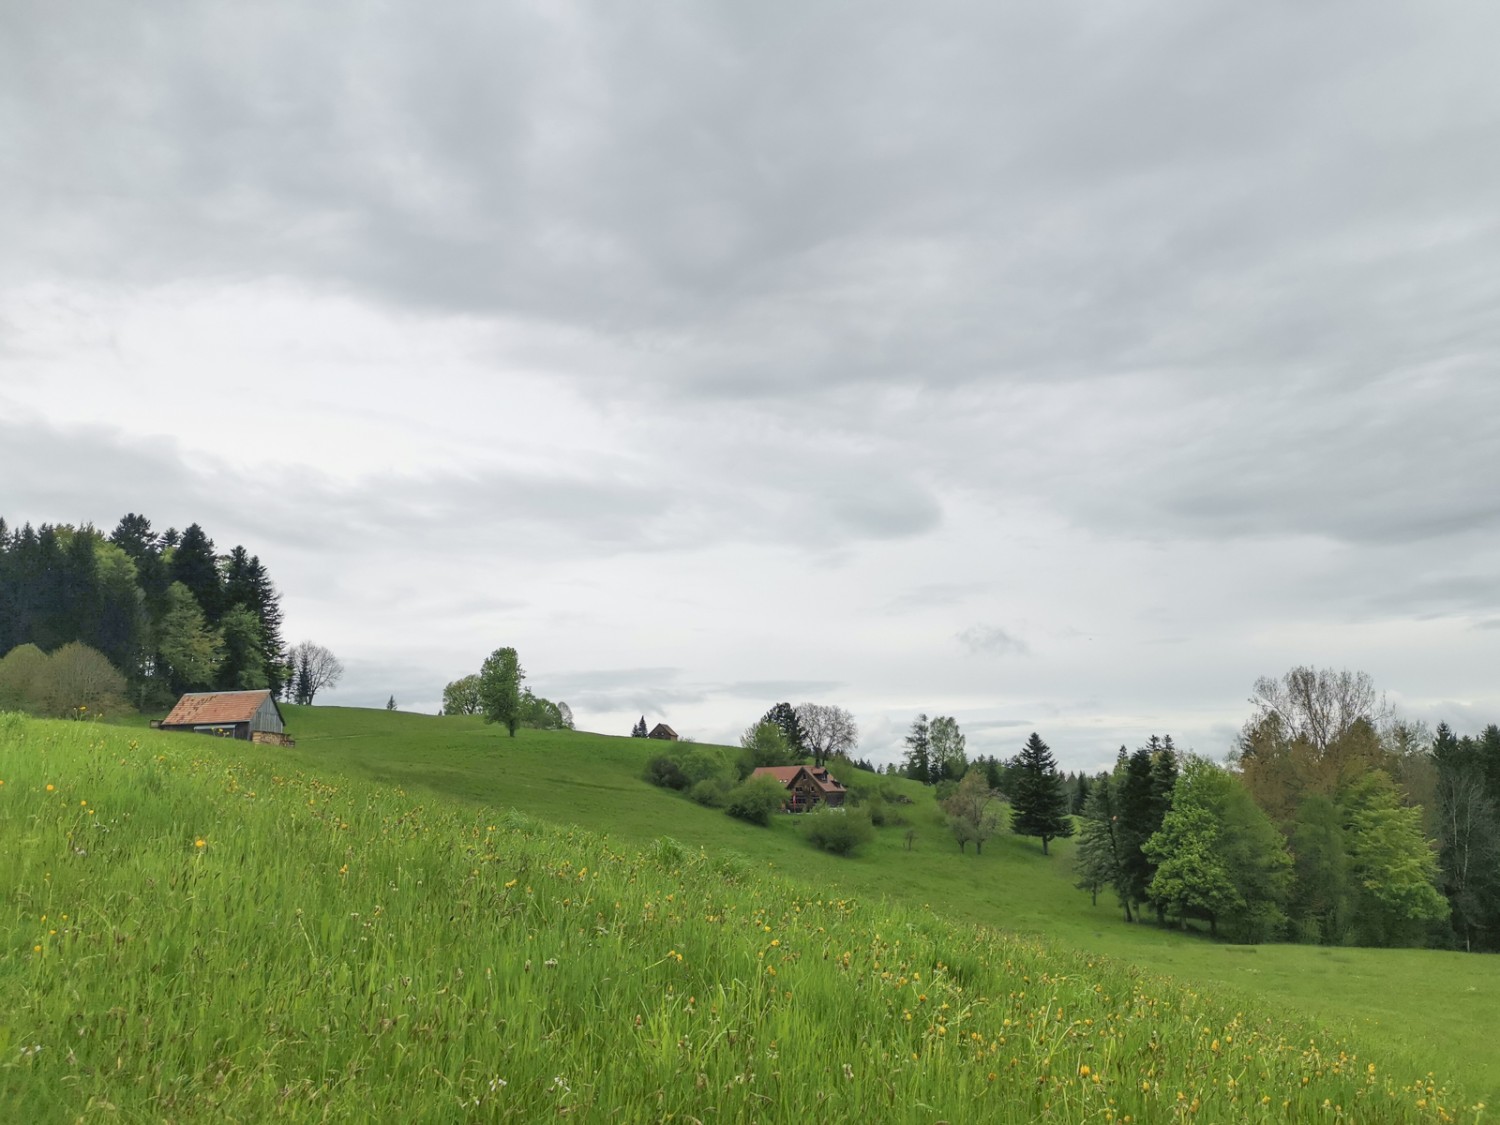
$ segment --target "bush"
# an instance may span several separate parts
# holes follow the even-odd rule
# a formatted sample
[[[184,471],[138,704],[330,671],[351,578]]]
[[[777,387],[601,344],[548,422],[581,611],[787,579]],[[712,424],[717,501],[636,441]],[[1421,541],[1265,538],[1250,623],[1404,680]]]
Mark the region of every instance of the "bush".
[[[729,793],[726,811],[730,816],[763,826],[768,825],[773,815],[781,809],[786,797],[786,788],[772,778],[762,776],[746,781],[737,786]]]
[[[99,651],[77,642],[70,642],[48,656],[31,644],[16,647],[0,661],[0,709],[25,710],[45,717],[93,718],[130,712],[125,700],[126,680]]]
[[[803,816],[803,831],[809,842],[819,849],[842,855],[850,855],[859,847],[873,839],[874,830],[870,820],[860,812],[824,807]]]
[[[660,754],[647,761],[643,776],[646,781],[657,786],[680,791],[686,789],[691,781],[682,771],[676,760],[670,754]]]
[[[727,786],[719,780],[713,779],[705,779],[694,784],[688,792],[689,797],[698,804],[712,808],[721,808],[725,806],[728,800],[729,791]]]

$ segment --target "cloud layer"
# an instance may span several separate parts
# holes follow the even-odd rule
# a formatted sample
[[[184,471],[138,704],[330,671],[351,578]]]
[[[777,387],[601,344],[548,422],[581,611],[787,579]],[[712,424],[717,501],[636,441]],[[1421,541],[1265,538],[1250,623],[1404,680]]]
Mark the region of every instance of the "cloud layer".
[[[891,753],[914,712],[952,713],[1008,754],[1023,714],[1076,766],[1155,729],[1219,754],[1254,678],[1304,661],[1365,668],[1415,707],[1500,716],[1500,697],[1481,673],[1499,654],[1500,446],[1489,433],[1500,406],[1499,82],[1491,60],[1500,14],[1477,2],[1419,14],[1399,4],[933,6],[449,6],[439,15],[335,2],[307,12],[207,2],[171,14],[105,3],[65,9],[31,0],[0,17],[0,515],[109,523],[129,509],[255,547],[286,591],[291,625],[357,657],[342,698],[435,706],[441,686],[506,642],[590,724],[613,730],[646,708],[703,737],[730,737],[774,699],[807,693],[855,708],[874,754]]]

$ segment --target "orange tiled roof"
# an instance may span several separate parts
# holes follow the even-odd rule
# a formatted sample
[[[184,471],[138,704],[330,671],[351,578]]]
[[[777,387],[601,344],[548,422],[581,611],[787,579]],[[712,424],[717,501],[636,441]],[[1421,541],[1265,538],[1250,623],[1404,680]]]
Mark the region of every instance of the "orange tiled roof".
[[[230,724],[250,721],[258,709],[270,696],[270,691],[262,690],[184,694],[163,722],[161,726]]]
[[[753,770],[751,776],[766,776],[771,777],[784,785],[789,784],[793,781],[799,772],[803,771],[806,767],[799,765],[791,766],[759,767]]]

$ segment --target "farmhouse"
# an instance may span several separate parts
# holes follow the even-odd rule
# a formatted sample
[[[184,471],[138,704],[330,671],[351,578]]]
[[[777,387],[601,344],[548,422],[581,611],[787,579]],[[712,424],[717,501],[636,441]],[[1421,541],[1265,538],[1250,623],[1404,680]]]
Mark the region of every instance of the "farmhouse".
[[[752,771],[751,777],[770,777],[782,784],[788,791],[788,797],[782,808],[789,812],[801,812],[810,810],[820,803],[833,807],[843,807],[846,797],[846,789],[825,767],[796,765],[775,767],[759,767]]]
[[[649,732],[648,737],[652,739],[667,740],[675,741],[679,740],[679,736],[671,727],[664,723],[659,723]]]
[[[158,725],[159,729],[191,732],[241,740],[289,745],[285,732],[285,723],[276,701],[268,690],[192,693],[184,694],[169,714]]]

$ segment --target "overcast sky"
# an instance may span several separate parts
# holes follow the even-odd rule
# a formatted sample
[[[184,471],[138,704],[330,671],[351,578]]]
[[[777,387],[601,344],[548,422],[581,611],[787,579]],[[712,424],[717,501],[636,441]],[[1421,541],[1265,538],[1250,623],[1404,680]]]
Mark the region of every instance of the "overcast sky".
[[[856,713],[866,755],[889,760],[916,713],[956,715],[973,751],[1009,755],[1036,729],[1069,768],[1096,768],[1155,731],[1217,758],[1229,749],[1255,678],[1302,664],[1366,670],[1407,715],[1470,730],[1500,718],[1500,12],[1494,3],[757,3],[75,3],[9,0],[0,7],[0,516],[111,527],[128,510],[258,552],[282,591],[288,641],[315,639],[343,657],[348,675],[322,702],[438,710],[442,686],[513,644],[539,693],[569,702],[583,728],[623,734],[640,714],[704,741],[729,740],[776,700],[839,703]]]

